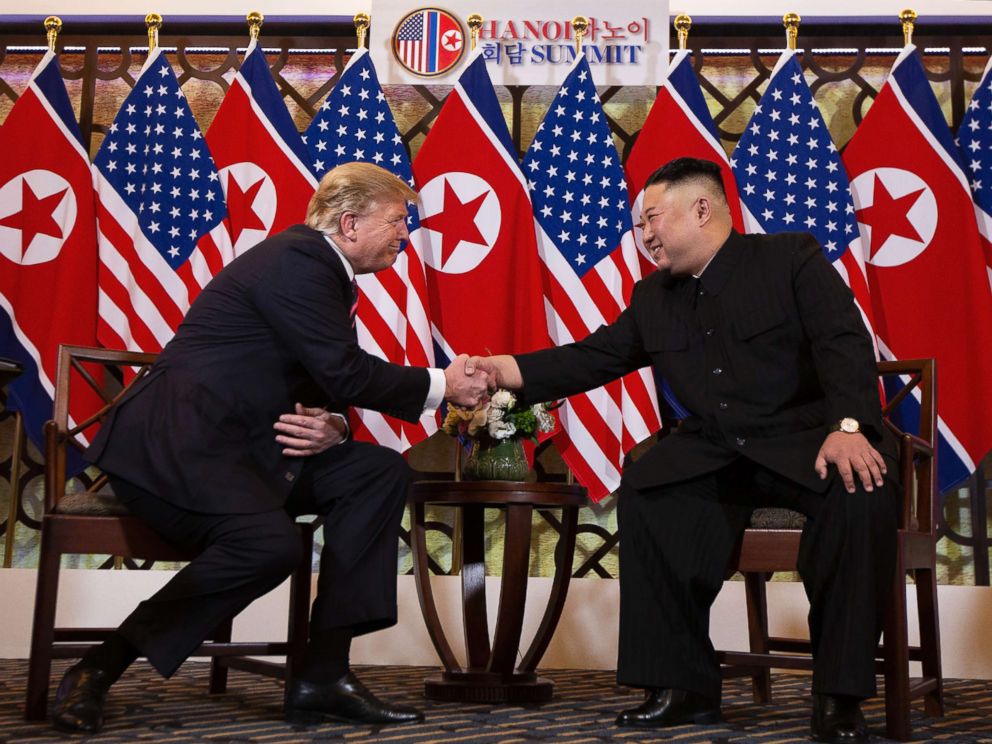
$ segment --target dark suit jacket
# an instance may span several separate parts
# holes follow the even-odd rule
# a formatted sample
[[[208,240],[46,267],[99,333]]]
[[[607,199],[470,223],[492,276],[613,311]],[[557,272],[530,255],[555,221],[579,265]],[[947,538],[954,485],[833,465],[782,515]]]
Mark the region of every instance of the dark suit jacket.
[[[375,409],[413,422],[420,416],[430,386],[427,370],[392,365],[359,349],[349,314],[353,291],[342,261],[320,233],[299,224],[258,244],[221,271],[198,296],[177,332],[146,377],[113,410],[86,455],[101,468],[185,509],[209,513],[251,513],[281,507],[303,464],[301,459],[282,456],[273,426],[280,414],[292,412],[295,401],[342,411],[351,406]]]
[[[524,397],[530,401],[553,399],[592,388],[650,363],[666,377],[679,401],[693,414],[678,431],[660,441],[625,471],[630,484],[640,488],[664,485],[711,472],[742,455],[814,491],[823,492],[830,481],[820,481],[812,466],[830,425],[845,417],[857,418],[874,446],[894,463],[896,442],[882,425],[873,347],[849,289],[824,257],[816,241],[809,234],[743,235],[733,232],[699,279],[675,279],[659,271],[636,284],[629,306],[612,325],[602,327],[581,342],[517,357],[524,381]]]

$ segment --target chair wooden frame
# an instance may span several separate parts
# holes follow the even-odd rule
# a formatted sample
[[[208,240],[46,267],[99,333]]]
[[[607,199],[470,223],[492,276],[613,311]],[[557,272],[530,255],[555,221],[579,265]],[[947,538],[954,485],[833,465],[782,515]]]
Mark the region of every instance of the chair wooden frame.
[[[899,377],[903,387],[889,397],[883,411],[885,425],[899,438],[903,495],[898,527],[896,571],[884,624],[883,638],[876,657],[876,668],[885,681],[886,737],[906,742],[911,738],[910,701],[923,696],[926,714],[940,717],[944,712],[936,581],[935,528],[939,506],[936,496],[936,375],[934,359],[878,362],[879,376],[887,378]],[[791,529],[749,529],[745,531],[738,551],[732,559],[730,571],[740,571],[745,577],[750,652],[719,652],[726,677],[752,676],[755,701],[767,703],[771,700],[770,668],[812,669],[809,640],[769,637],[765,582],[774,571],[796,571],[801,530]],[[919,436],[902,431],[888,417],[909,394],[916,394],[920,407]],[[920,645],[909,646],[906,574],[914,575],[918,612]],[[921,661],[922,677],[910,677],[909,661]]]
[[[61,558],[63,554],[107,554],[113,556],[118,567],[123,558],[168,561],[190,561],[195,555],[170,545],[144,523],[120,507],[113,513],[86,513],[86,498],[109,500],[106,475],[98,476],[84,494],[73,493],[74,508],[71,514],[59,510],[66,495],[66,467],[68,447],[83,449],[76,436],[93,430],[129,386],[146,375],[156,356],[152,354],[62,345],[59,351],[55,388],[53,419],[46,424],[45,500],[24,717],[32,721],[46,718],[52,658],[77,658],[109,634],[112,628],[56,628],[55,621]],[[305,558],[291,577],[287,641],[231,642],[232,619],[222,624],[191,656],[211,656],[210,693],[223,693],[226,689],[228,668],[236,668],[285,679],[294,661],[301,658],[306,644],[311,588],[311,557],[315,524],[299,523]],[[69,421],[69,397],[80,388],[94,390],[104,404],[82,422]],[[248,656],[285,655],[288,664],[260,661]],[[134,376],[122,386],[116,373],[130,376],[129,367]]]

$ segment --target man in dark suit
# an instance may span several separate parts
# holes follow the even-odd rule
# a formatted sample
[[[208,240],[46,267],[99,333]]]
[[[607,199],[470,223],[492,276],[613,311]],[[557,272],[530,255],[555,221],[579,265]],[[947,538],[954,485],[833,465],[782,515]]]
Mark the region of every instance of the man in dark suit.
[[[293,517],[307,513],[323,515],[325,539],[305,661],[286,688],[286,718],[304,722],[325,718],[376,724],[421,721],[420,711],[377,700],[348,669],[351,638],[395,624],[398,531],[408,489],[409,470],[401,455],[383,447],[347,439],[343,412],[350,406],[374,409],[413,422],[445,399],[475,406],[486,394],[486,380],[464,375],[464,354],[445,370],[392,365],[359,349],[353,323],[358,294],[353,276],[391,266],[407,236],[407,203],[417,195],[397,177],[371,164],[352,163],[327,173],[309,204],[306,221],[256,245],[218,274],[197,298],[177,332],[149,372],[113,410],[87,453],[108,475],[116,495],[138,516],[168,539],[201,552],[162,589],[139,605],[107,642],[91,651],[63,677],[57,696],[53,722],[62,730],[99,731],[106,691],[137,656],[145,656],[159,672],[168,677],[215,628],[280,583],[305,559]]]
[[[741,235],[734,231],[717,164],[683,157],[666,165],[649,177],[642,209],[644,240],[661,269],[635,286],[629,308],[612,324],[575,343],[520,356],[472,357],[467,368],[486,371],[499,386],[522,389],[527,400],[545,400],[579,393],[649,364],[662,373],[691,416],[626,470],[619,492],[621,590],[618,682],[648,689],[646,702],[619,715],[620,726],[661,726],[713,722],[719,719],[721,674],[709,636],[709,609],[723,583],[730,556],[756,505],[786,506],[808,515],[798,563],[811,604],[809,619],[814,654],[812,734],[817,741],[848,742],[868,740],[859,700],[875,695],[874,655],[894,566],[897,507],[894,485],[895,441],[882,425],[872,344],[849,291],[809,234]]]

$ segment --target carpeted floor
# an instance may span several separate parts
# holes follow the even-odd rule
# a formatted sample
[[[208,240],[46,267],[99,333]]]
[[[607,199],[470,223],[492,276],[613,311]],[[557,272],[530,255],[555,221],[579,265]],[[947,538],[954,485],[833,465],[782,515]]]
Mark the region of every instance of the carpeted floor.
[[[436,670],[410,667],[370,667],[357,670],[364,682],[385,699],[417,705],[425,710],[427,723],[412,726],[376,728],[329,724],[311,727],[291,726],[281,719],[282,683],[232,670],[227,694],[208,696],[206,663],[188,663],[170,681],[164,681],[141,661],[114,687],[108,700],[106,729],[99,736],[88,739],[59,734],[46,723],[25,723],[22,715],[27,663],[22,660],[0,660],[0,742],[60,742],[64,741],[186,743],[191,742],[281,744],[292,742],[390,742],[394,744],[532,742],[660,741],[782,744],[808,741],[808,676],[780,674],[774,676],[775,704],[766,706],[753,704],[748,683],[740,679],[724,683],[724,723],[713,726],[684,726],[657,733],[613,727],[616,711],[639,703],[640,692],[615,686],[612,673],[599,671],[549,671],[544,674],[556,682],[554,701],[537,706],[436,703],[422,698],[423,678]],[[992,744],[992,681],[948,680],[945,689],[947,713],[943,719],[931,719],[914,710],[914,741],[931,741]],[[865,704],[865,714],[874,735],[884,736],[884,710],[881,698]],[[53,672],[53,687],[68,663],[58,661]]]

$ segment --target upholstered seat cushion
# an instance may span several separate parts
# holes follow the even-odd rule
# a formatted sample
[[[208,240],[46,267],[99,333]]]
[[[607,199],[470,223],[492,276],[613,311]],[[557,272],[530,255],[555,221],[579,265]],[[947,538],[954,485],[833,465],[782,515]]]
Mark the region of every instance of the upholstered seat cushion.
[[[117,516],[129,514],[127,509],[117,498],[108,483],[95,492],[79,491],[65,494],[58,502],[55,511],[62,514],[97,516]]]
[[[789,509],[776,507],[756,508],[752,514],[749,527],[759,529],[802,529],[807,521],[805,515]]]

